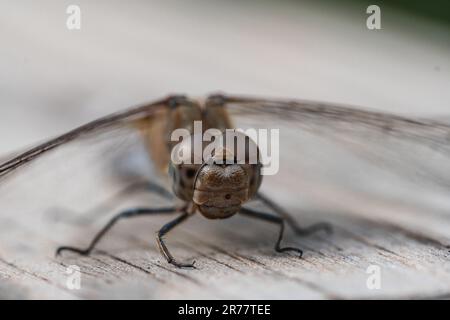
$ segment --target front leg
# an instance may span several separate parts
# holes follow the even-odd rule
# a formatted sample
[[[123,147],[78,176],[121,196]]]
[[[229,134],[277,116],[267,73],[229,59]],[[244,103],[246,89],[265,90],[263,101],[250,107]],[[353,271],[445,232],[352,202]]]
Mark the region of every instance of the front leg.
[[[329,223],[325,223],[321,222],[321,223],[314,224],[308,227],[303,227],[299,226],[295,219],[283,209],[274,202],[265,196],[260,193],[256,194],[256,199],[258,199],[284,219],[295,232],[296,234],[301,235],[308,235],[320,231],[325,231],[328,235],[333,231],[332,227]]]
[[[159,231],[157,235],[157,242],[162,255],[166,258],[167,262],[177,267],[182,268],[195,268],[194,263],[196,262],[188,263],[181,263],[176,260],[172,255],[168,249],[164,241],[163,236],[173,229],[175,227],[180,224],[188,218],[188,217],[192,215],[185,211],[182,215],[173,220],[162,227]]]
[[[87,248],[79,248],[66,246],[62,246],[57,249],[56,254],[57,256],[61,254],[61,252],[66,251],[74,252],[83,255],[89,255],[95,247],[96,245],[104,236],[118,221],[122,219],[140,216],[144,215],[165,214],[170,214],[176,212],[178,208],[172,207],[167,207],[165,208],[137,208],[124,211],[118,214],[111,219],[95,236]]]
[[[281,247],[281,243],[284,233],[284,220],[281,218],[274,215],[269,214],[246,208],[241,208],[240,213],[244,214],[250,217],[261,219],[265,221],[277,224],[280,226],[279,236],[275,245],[275,250],[278,252],[283,252],[292,251],[298,253],[301,258],[303,253],[302,249],[291,247]]]

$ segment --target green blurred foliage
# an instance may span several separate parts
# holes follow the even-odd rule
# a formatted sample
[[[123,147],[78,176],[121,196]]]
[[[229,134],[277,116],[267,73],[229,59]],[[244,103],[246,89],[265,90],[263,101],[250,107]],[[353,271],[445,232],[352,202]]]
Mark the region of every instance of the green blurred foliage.
[[[431,1],[423,0],[347,0],[342,2],[351,6],[354,5],[362,5],[367,6],[372,4],[380,6],[382,8],[391,8],[395,9],[401,13],[418,16],[450,25],[450,0],[429,0]]]

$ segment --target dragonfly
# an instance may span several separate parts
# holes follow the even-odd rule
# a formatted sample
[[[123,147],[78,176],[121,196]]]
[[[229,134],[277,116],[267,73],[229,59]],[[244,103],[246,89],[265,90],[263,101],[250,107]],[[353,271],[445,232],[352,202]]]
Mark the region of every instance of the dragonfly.
[[[194,164],[174,163],[171,154],[177,144],[169,138],[172,131],[182,128],[193,134],[195,121],[203,122],[203,131],[213,128],[223,133],[228,129],[234,129],[233,119],[244,116],[251,120],[260,117],[279,125],[288,124],[320,135],[329,136],[354,148],[357,142],[359,151],[365,147],[374,148],[374,141],[378,141],[379,154],[389,155],[377,162],[390,161],[397,164],[397,171],[408,171],[411,166],[408,161],[413,162],[414,172],[427,176],[436,184],[446,188],[450,180],[434,162],[416,157],[416,164],[410,156],[420,150],[423,154],[446,158],[449,154],[450,125],[443,121],[404,116],[331,103],[301,100],[271,99],[220,94],[213,94],[204,99],[191,99],[183,95],[172,95],[157,101],[132,108],[100,118],[13,156],[0,165],[0,186],[23,169],[68,145],[89,140],[88,144],[102,134],[107,140],[118,130],[125,128],[137,132],[154,164],[163,175],[168,175],[171,187],[171,192],[155,182],[145,184],[148,191],[170,199],[175,195],[179,204],[163,207],[142,207],[125,210],[112,217],[109,221],[94,237],[86,248],[62,246],[55,251],[58,255],[66,251],[89,256],[99,242],[118,221],[135,217],[163,214],[177,214],[176,218],[168,222],[157,232],[156,241],[163,257],[171,264],[180,268],[195,268],[194,262],[181,262],[172,255],[163,238],[177,226],[197,213],[208,219],[224,219],[240,214],[279,225],[278,237],[274,247],[277,252],[295,252],[300,258],[304,252],[299,248],[281,246],[286,223],[296,234],[304,236],[320,231],[331,232],[332,228],[328,223],[319,222],[306,227],[299,225],[294,217],[275,201],[259,191],[263,180],[261,161],[250,163],[236,161],[236,150],[223,148],[218,154]],[[259,201],[270,209],[271,213],[246,206],[251,201]],[[180,147],[186,154],[193,155],[192,139]],[[220,162],[229,156],[234,162]],[[250,145],[246,144],[245,154],[249,152]]]

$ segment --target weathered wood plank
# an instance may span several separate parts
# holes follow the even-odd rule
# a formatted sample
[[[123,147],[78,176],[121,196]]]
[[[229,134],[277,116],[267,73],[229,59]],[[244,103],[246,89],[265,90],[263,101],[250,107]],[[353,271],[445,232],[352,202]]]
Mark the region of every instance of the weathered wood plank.
[[[74,226],[72,222],[55,222],[49,230],[19,230],[15,235],[32,243],[26,250],[42,249],[44,241],[47,258],[36,260],[36,256],[24,254],[19,258],[3,262],[1,267],[3,278],[9,279],[19,286],[33,292],[37,282],[41,287],[52,286],[53,295],[44,294],[49,297],[64,293],[61,297],[102,298],[184,298],[368,298],[379,297],[398,298],[443,297],[448,295],[450,288],[449,247],[436,240],[419,235],[413,231],[390,223],[333,212],[333,216],[317,211],[313,219],[326,219],[336,225],[334,234],[330,236],[318,234],[310,237],[298,238],[289,233],[284,243],[295,244],[306,250],[302,260],[294,256],[274,253],[272,248],[276,235],[276,227],[242,217],[237,217],[218,223],[207,221],[200,217],[195,217],[168,237],[168,243],[176,256],[187,260],[196,259],[198,270],[179,270],[167,265],[157,250],[154,240],[154,233],[169,217],[142,218],[121,222],[103,242],[92,257],[80,257],[69,255],[56,259],[52,257],[53,250],[59,244],[84,245],[107,217],[91,225]],[[82,289],[73,291],[63,287],[67,278],[65,267],[75,264],[82,269]],[[368,290],[366,286],[367,275],[366,270],[369,265],[379,265],[382,271],[382,290]],[[55,234],[68,229],[66,223],[75,229],[71,234],[77,235],[58,243],[47,238],[50,230]],[[2,250],[5,243],[11,242],[10,234],[2,238]],[[5,259],[17,256],[12,252]],[[12,243],[12,250],[17,248]]]

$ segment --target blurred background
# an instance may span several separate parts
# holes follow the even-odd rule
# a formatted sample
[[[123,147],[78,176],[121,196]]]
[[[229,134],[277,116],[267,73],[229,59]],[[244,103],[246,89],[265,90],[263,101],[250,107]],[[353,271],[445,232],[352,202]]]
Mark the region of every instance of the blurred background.
[[[0,119],[0,154],[22,148],[99,116],[173,93],[182,93],[199,96],[218,91],[275,97],[310,99],[352,104],[402,113],[441,116],[450,112],[450,13],[448,1],[339,1],[213,1],[209,0],[159,1],[82,1],[21,1],[0,0]],[[366,7],[375,3],[381,8],[381,30],[368,30]],[[69,15],[65,11],[72,4],[81,8],[81,30],[70,30],[65,26]]]

